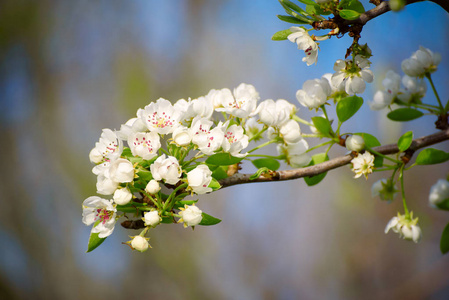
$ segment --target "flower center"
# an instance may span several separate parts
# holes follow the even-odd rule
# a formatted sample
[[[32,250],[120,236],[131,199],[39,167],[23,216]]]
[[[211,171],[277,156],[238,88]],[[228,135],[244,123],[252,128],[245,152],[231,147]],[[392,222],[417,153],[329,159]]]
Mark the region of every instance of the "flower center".
[[[104,208],[100,208],[96,209],[95,221],[99,220],[104,224],[112,218],[113,212],[111,211],[109,211]]]

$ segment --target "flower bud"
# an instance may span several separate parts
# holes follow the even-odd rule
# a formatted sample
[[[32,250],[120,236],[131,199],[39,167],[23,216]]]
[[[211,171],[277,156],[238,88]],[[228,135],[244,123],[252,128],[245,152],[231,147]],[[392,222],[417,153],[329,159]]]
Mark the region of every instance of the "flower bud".
[[[132,163],[126,159],[120,158],[111,163],[111,166],[109,172],[110,176],[112,180],[121,183],[128,182],[132,182],[134,178],[134,168]]]
[[[148,242],[149,238],[145,238],[141,236],[134,236],[131,242],[131,247],[135,250],[142,252],[146,251],[149,247],[150,247]]]
[[[373,197],[379,196],[381,200],[388,201],[392,201],[397,195],[398,191],[395,186],[392,180],[390,179],[381,179],[373,184],[371,190],[372,194],[372,198]]]
[[[365,143],[364,138],[358,135],[352,135],[347,138],[345,143],[348,150],[358,152],[362,151],[365,147]]]
[[[405,7],[406,1],[404,0],[390,0],[388,1],[389,7],[390,7],[392,11],[396,11],[396,12],[401,10]]]
[[[130,202],[132,198],[132,194],[128,188],[121,188],[123,189],[118,189],[114,192],[113,197],[114,202],[119,205],[124,205]]]
[[[429,195],[429,201],[431,206],[437,208],[443,209],[445,210],[449,210],[449,181],[448,181],[444,179],[439,179],[436,184],[431,187]]]
[[[104,158],[102,154],[97,148],[93,148],[90,152],[89,154],[89,158],[92,163],[98,164],[102,162]]]
[[[145,191],[152,195],[153,195],[159,192],[161,188],[159,184],[156,180],[152,179],[146,186]]]
[[[144,214],[144,218],[141,219],[145,222],[146,227],[147,226],[151,226],[154,227],[159,224],[162,220],[158,213],[158,211],[154,210],[155,211],[145,212]]]
[[[185,228],[188,226],[192,226],[192,227],[197,225],[201,222],[202,218],[202,211],[197,207],[194,204],[190,206],[186,205],[185,204],[184,208],[180,208],[180,210],[179,214],[182,218],[177,221],[179,222],[183,222]]]
[[[183,126],[181,126],[174,130],[173,134],[172,132],[173,141],[179,146],[185,146],[189,145],[192,139],[192,138],[190,134],[189,129]]]
[[[279,130],[280,134],[286,143],[296,143],[300,141],[302,137],[301,138],[301,133],[299,124],[295,121],[293,120],[289,120],[289,121],[282,125]]]

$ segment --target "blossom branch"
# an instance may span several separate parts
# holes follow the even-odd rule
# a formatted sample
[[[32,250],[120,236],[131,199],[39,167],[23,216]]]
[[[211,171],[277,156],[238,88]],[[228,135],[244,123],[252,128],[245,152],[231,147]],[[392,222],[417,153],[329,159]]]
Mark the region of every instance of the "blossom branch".
[[[330,160],[316,165],[298,169],[279,171],[271,176],[261,176],[253,180],[249,180],[252,174],[243,174],[237,173],[225,179],[219,181],[223,188],[240,184],[258,182],[281,181],[291,180],[309,176],[314,176],[345,165],[350,163],[350,162],[354,157],[353,153]],[[449,128],[445,129],[445,130],[429,135],[414,140],[407,151],[407,155],[411,156],[416,151],[422,148],[449,140]],[[385,155],[398,153],[399,151],[397,144],[391,144],[372,148],[377,152]]]

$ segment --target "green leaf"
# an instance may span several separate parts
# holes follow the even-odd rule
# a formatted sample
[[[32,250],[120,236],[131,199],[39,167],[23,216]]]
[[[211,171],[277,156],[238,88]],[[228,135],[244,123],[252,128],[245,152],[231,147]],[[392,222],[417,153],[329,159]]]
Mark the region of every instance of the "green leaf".
[[[360,15],[360,13],[356,11],[352,10],[344,9],[342,10],[340,10],[339,13],[340,17],[347,20],[353,20],[357,19]]]
[[[332,130],[331,125],[328,119],[321,117],[311,117],[312,121],[317,130],[324,136],[327,137],[332,137]]]
[[[421,165],[426,165],[437,164],[445,162],[449,160],[449,153],[444,152],[444,151],[431,148],[427,148],[427,149],[422,150],[418,155],[416,159],[416,164]]]
[[[212,216],[209,215],[203,212],[202,215],[202,219],[199,225],[206,226],[215,225],[221,222],[221,220]]]
[[[171,224],[176,223],[176,220],[171,216],[162,216],[162,220],[161,223],[167,224]]]
[[[182,200],[177,202],[177,207],[181,207],[184,208],[184,205],[189,205],[189,206],[194,204],[198,202],[198,200]]]
[[[449,224],[447,224],[443,231],[440,242],[440,249],[442,253],[443,254],[447,254],[445,253],[449,252]]]
[[[280,0],[282,3],[283,4],[285,5],[292,10],[302,14],[305,11],[302,8],[288,0]]]
[[[398,147],[401,152],[406,151],[410,146],[413,140],[413,138],[414,136],[412,131],[408,131],[399,138],[398,143]]]
[[[278,15],[276,16],[281,20],[285,22],[296,24],[309,24],[309,22],[306,22],[302,20],[296,18],[292,16]]]
[[[362,136],[365,142],[365,147],[368,148],[373,148],[381,145],[381,144],[376,137],[370,134],[361,132],[362,133],[354,133],[354,135],[357,135]]]
[[[278,41],[287,40],[288,36],[292,33],[290,29],[285,29],[287,30],[282,30],[277,32],[273,35],[271,39],[275,41]]]
[[[304,177],[305,182],[308,186],[312,186],[317,184],[323,180],[327,174],[327,172],[317,175]],[[329,161],[329,157],[325,154],[327,153],[320,153],[312,156],[312,160],[309,166],[316,165],[325,161]]]
[[[316,5],[316,3],[312,0],[298,0],[299,2],[310,5]]]
[[[106,238],[100,238],[98,237],[99,233],[93,233],[91,232],[88,243],[88,248],[86,252],[87,253],[92,251],[102,244]],[[97,222],[92,229],[98,224]]]
[[[314,4],[310,4],[306,5],[306,12],[310,14],[311,15],[321,15],[326,14],[320,7],[320,6],[315,3]]]
[[[269,171],[269,168],[265,167],[263,167],[259,169],[252,175],[251,175],[249,179],[252,180],[259,178],[262,174]]]
[[[244,157],[240,158],[231,156],[229,153],[217,153],[207,158],[205,162],[208,164],[215,165],[223,166],[228,165],[232,165],[237,163],[244,159],[242,158]]]
[[[347,97],[338,102],[337,106],[336,107],[336,111],[339,121],[343,123],[349,119],[359,110],[363,103],[363,99],[360,97],[354,95],[354,96]]]
[[[261,159],[256,159],[252,161],[253,165],[258,168],[262,168],[265,167],[271,170],[275,171],[279,169],[280,165],[279,161],[275,159],[271,158],[259,158]]]
[[[208,187],[213,189],[214,191],[220,189],[221,187],[220,183],[214,178],[213,177],[209,185],[208,186]]]
[[[227,171],[228,167],[224,166],[219,166],[219,167],[215,169],[212,173],[212,177],[218,180],[224,179],[228,177]]]
[[[395,110],[394,110],[387,114],[387,116],[390,120],[403,122],[408,121],[410,121],[421,117],[424,114],[420,111],[415,109],[409,108],[400,108]]]
[[[313,20],[307,18],[307,17],[304,16],[309,14],[305,11],[302,11],[301,14],[299,14],[291,9],[285,4],[281,1],[279,1],[283,7],[286,12],[290,15],[298,19],[303,21],[307,24],[309,24],[313,23]]]
[[[338,6],[339,9],[346,9],[355,11],[361,14],[365,12],[365,10],[362,4],[362,3],[357,0],[341,0]]]
[[[152,173],[150,171],[146,170],[140,170],[137,174],[139,177],[140,178],[148,182],[153,179]]]

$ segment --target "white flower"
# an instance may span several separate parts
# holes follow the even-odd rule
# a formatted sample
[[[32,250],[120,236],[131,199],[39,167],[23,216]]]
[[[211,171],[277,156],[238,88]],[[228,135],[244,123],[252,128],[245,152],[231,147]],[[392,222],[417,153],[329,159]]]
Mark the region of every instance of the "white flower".
[[[392,201],[397,196],[398,192],[398,191],[395,186],[393,181],[390,179],[381,179],[374,183],[371,190],[372,196],[373,197],[379,196],[381,200],[388,201]]]
[[[368,174],[372,173],[374,165],[374,156],[370,153],[366,151],[366,152],[362,154],[357,154],[359,155],[350,161],[353,165],[353,170],[356,174],[353,178],[358,178],[362,176],[363,174],[366,178],[368,178]]]
[[[243,157],[247,154],[240,154],[240,151],[248,146],[249,142],[248,136],[244,134],[244,131],[242,127],[235,124],[226,129],[228,122],[223,125],[224,136],[222,145],[223,151],[228,152],[233,156],[238,157]]]
[[[259,133],[262,129],[262,124],[258,123],[256,117],[252,117],[247,120],[244,125],[245,131],[248,136],[250,139],[259,134]],[[257,141],[261,139],[262,138],[260,135],[259,137],[254,139],[254,141]]]
[[[296,143],[284,145],[279,143],[277,147],[278,154],[286,156],[286,162],[291,166],[295,168],[303,167],[308,165],[311,161],[311,157],[306,153],[309,147],[307,141],[302,139]]]
[[[139,236],[134,236],[131,242],[131,247],[135,250],[142,252],[146,251],[150,247],[151,249],[151,247],[148,242],[149,240],[149,238],[145,238],[141,236],[137,235]]]
[[[321,79],[308,80],[304,82],[302,90],[297,90],[296,97],[300,104],[310,109],[317,108],[324,104],[328,99],[328,98],[332,93],[332,89],[327,78],[322,77]]]
[[[129,135],[130,135],[137,132],[144,132],[148,130],[146,126],[140,118],[130,118],[126,123],[121,125],[120,129],[117,133],[117,136],[122,140],[128,140]]]
[[[279,128],[279,132],[281,137],[283,138],[285,143],[296,143],[302,139],[299,125],[296,121],[292,120],[290,120],[287,122]]]
[[[156,102],[152,102],[143,109],[138,111],[138,115],[142,120],[150,131],[153,131],[159,134],[168,134],[173,132],[180,124],[183,112],[173,107],[171,103],[167,99],[159,98]]]
[[[365,81],[369,83],[373,81],[373,72],[369,68],[370,63],[367,59],[360,56],[361,55],[356,55],[354,60],[349,59],[345,60],[337,60],[333,69],[337,72],[333,74],[331,79],[332,83],[337,89],[341,89],[343,86],[347,94],[352,95],[359,93],[363,93],[366,86]]]
[[[202,219],[202,211],[197,207],[194,204],[190,206],[185,204],[184,208],[178,208],[181,210],[178,214],[182,217],[178,220],[178,224],[179,223],[183,222],[185,228],[188,226],[193,226],[199,225]]]
[[[162,220],[163,219],[159,216],[158,211],[154,210],[155,211],[146,212],[145,211],[144,216],[142,219],[147,227],[148,226],[154,227],[159,224]]]
[[[126,159],[122,158],[119,158],[111,163],[109,170],[109,173],[110,179],[116,182],[123,183],[128,182],[132,182],[134,178],[134,167],[132,163]]]
[[[128,139],[128,144],[133,155],[135,156],[139,156],[146,160],[150,160],[156,156],[157,156],[157,152],[161,146],[160,139],[159,135],[155,132],[145,132],[147,133],[139,132],[129,134]]]
[[[103,199],[97,196],[92,196],[84,200],[83,205],[83,218],[82,220],[85,225],[90,225],[94,223],[99,223],[92,228],[92,233],[99,233],[99,238],[104,238],[112,234],[116,221],[116,209],[111,200]]]
[[[292,33],[287,38],[292,42],[297,43],[299,49],[304,51],[306,55],[302,60],[302,61],[306,62],[308,66],[313,65],[311,64],[316,63],[317,59],[318,51],[318,44],[313,40],[305,29],[300,27],[291,27],[290,30]]]
[[[105,161],[109,161],[117,159],[121,155],[122,149],[122,143],[117,137],[116,133],[109,129],[103,129],[99,142],[96,143],[94,148],[90,151],[89,155],[90,161],[97,164]]]
[[[156,194],[157,193],[162,189],[157,181],[153,179],[154,180],[150,180],[146,186],[145,191],[152,195]]]
[[[290,119],[291,115],[294,115],[296,111],[296,107],[292,104],[285,100],[281,99],[275,101],[271,99],[266,100],[261,102],[257,108],[256,113],[258,113],[260,121],[266,125],[275,127],[279,126],[283,124]]]
[[[119,184],[120,183],[116,181],[111,179],[109,170],[110,170],[111,163],[109,162],[103,162],[103,163],[96,166],[92,169],[92,171],[96,176],[97,174],[97,182],[96,186],[97,190],[98,193],[104,195],[112,195],[115,191],[117,188]]]
[[[120,188],[122,189],[117,189],[114,193],[113,198],[115,203],[119,205],[124,205],[130,202],[132,198],[132,194],[128,188]]]
[[[188,102],[184,99],[178,99],[180,100],[176,101],[173,105],[174,110],[181,113],[180,121],[187,120],[188,120],[194,116],[193,110],[192,107],[192,103],[189,98]]]
[[[152,174],[154,179],[158,181],[164,179],[166,183],[174,185],[179,181],[182,173],[182,170],[176,158],[172,156],[165,157],[165,153],[158,158],[156,160],[151,166],[150,164],[150,170]]]
[[[431,206],[434,207],[438,207],[444,205],[442,204],[446,204],[446,207],[449,200],[449,181],[448,181],[444,179],[439,179],[436,184],[431,187],[429,195],[429,201]]]
[[[362,151],[365,147],[365,143],[364,138],[358,135],[352,135],[347,138],[345,143],[346,147],[348,150],[358,152]]]
[[[207,155],[211,155],[222,146],[223,141],[224,137],[224,133],[221,124],[217,125],[217,127],[210,129],[213,124],[213,122],[207,119],[197,117],[193,119],[192,124],[190,128],[190,134],[192,137],[192,142],[198,146],[199,150],[203,153]]]
[[[424,80],[417,78],[404,75],[402,78],[402,83],[405,89],[401,89],[397,97],[402,101],[410,103],[420,103],[421,99],[425,96],[427,90],[427,86]]]
[[[231,115],[241,118],[245,118],[254,114],[257,107],[257,102],[260,97],[254,86],[249,84],[241,83],[238,87],[234,89],[233,93],[234,97],[229,97],[229,95],[225,97],[221,97],[221,107],[217,108],[216,107],[216,111],[223,111]]]
[[[214,103],[208,98],[204,97],[200,97],[197,99],[195,99],[191,101],[191,109],[193,113],[193,117],[199,116],[199,117],[203,118],[207,118],[209,119],[212,115],[214,111]]]
[[[411,57],[402,61],[401,67],[404,73],[412,77],[422,77],[427,73],[431,73],[437,70],[437,66],[441,60],[441,55],[438,53],[434,53],[430,50],[421,46],[420,45],[420,49],[413,53]]]
[[[400,86],[400,82],[401,78],[398,74],[391,70],[389,70],[386,75],[385,79],[382,81],[385,91],[378,91],[375,93],[373,101],[368,103],[370,107],[370,109],[375,110],[380,110],[392,104],[394,98],[398,95]]]
[[[416,243],[420,241],[422,236],[422,233],[420,228],[417,224],[419,218],[413,219],[413,213],[410,213],[410,216],[408,217],[405,215],[400,215],[398,212],[398,216],[391,219],[387,225],[385,229],[385,233],[388,233],[390,229],[399,234],[400,237],[407,240],[412,240]]]
[[[223,107],[223,103],[228,103],[234,101],[235,101],[231,91],[229,89],[225,88],[226,89],[217,90],[213,89],[209,91],[209,93],[205,96],[213,105],[215,109],[218,108]]]
[[[192,139],[191,133],[189,129],[187,127],[183,126],[178,126],[180,127],[176,128],[172,134],[172,137],[175,144],[179,146],[186,146],[190,144]]]
[[[187,173],[187,181],[189,186],[195,194],[204,194],[212,191],[212,188],[208,187],[212,179],[212,173],[209,168],[205,165],[199,165],[194,169]]]

